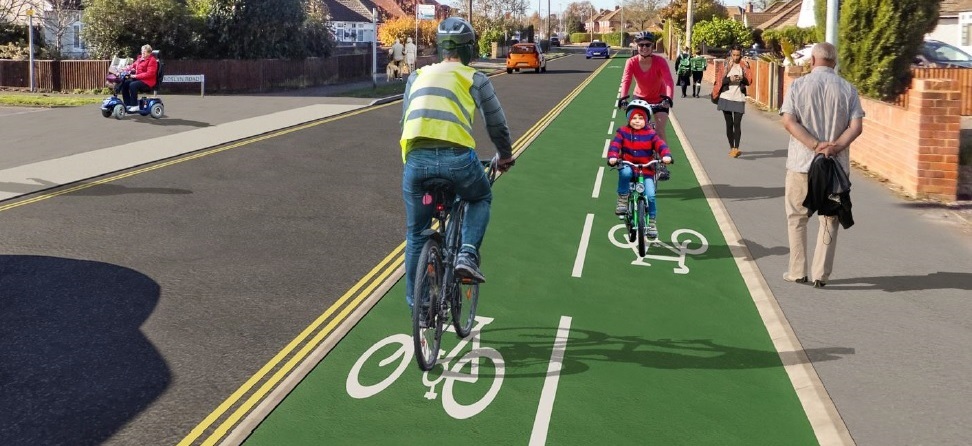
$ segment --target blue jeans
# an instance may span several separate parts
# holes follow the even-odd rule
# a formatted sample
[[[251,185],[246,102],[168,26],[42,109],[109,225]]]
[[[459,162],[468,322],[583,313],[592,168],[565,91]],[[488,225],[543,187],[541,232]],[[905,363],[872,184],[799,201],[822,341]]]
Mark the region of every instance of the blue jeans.
[[[645,187],[644,196],[646,197],[648,205],[648,214],[650,219],[655,219],[657,214],[655,197],[656,193],[656,189],[653,176],[645,175]],[[633,175],[633,168],[628,165],[622,165],[619,170],[618,195],[625,195],[630,193],[630,185]]]
[[[433,214],[433,206],[423,204],[424,191],[421,186],[423,181],[430,178],[442,178],[452,181],[456,193],[467,202],[467,206],[461,228],[462,250],[478,254],[488,223],[492,196],[489,181],[475,151],[467,149],[442,148],[444,149],[417,149],[408,153],[405,164],[402,183],[403,196],[406,214],[406,240],[405,257],[406,279],[406,301],[411,309],[412,304],[415,272],[421,251],[428,237],[421,235],[423,231],[430,228]]]

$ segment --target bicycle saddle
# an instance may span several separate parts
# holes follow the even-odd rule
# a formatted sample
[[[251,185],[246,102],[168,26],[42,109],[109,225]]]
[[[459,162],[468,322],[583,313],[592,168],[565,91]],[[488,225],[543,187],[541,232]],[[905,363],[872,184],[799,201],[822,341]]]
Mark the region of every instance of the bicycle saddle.
[[[447,192],[453,190],[454,186],[452,181],[442,178],[431,178],[424,180],[421,184],[421,189],[427,191],[440,191]]]

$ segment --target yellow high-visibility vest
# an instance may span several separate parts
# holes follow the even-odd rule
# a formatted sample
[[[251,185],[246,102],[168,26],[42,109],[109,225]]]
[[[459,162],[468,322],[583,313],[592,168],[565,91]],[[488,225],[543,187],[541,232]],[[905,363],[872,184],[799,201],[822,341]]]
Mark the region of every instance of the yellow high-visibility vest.
[[[403,129],[400,141],[403,163],[408,152],[412,150],[413,142],[418,138],[434,139],[454,144],[457,147],[475,148],[475,142],[471,134],[474,115],[476,108],[475,101],[470,93],[476,69],[456,63],[438,63],[418,69],[410,89],[408,108],[404,115]]]

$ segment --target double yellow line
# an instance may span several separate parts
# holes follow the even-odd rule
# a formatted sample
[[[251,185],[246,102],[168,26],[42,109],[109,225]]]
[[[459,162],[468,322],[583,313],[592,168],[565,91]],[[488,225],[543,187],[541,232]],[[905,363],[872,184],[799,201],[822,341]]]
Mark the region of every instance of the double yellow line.
[[[177,446],[187,446],[193,444],[204,434],[210,434],[201,444],[205,446],[214,445],[226,436],[234,426],[238,423],[306,358],[317,348],[334,329],[340,325],[377,286],[385,281],[404,261],[404,243],[402,243],[354,286],[284,348],[192,430]],[[514,157],[518,157],[562,111],[605,67],[606,62],[580,84],[521,136],[513,145]],[[349,304],[319,332],[318,327],[326,321],[340,308],[347,303]],[[258,390],[250,394],[250,390],[274,369],[278,370],[272,376],[265,380]],[[278,364],[286,358],[302,343],[303,347],[284,364],[277,369]],[[248,393],[249,397],[241,405],[236,403]],[[224,418],[224,413],[236,406],[232,414]],[[315,330],[317,333],[309,342],[304,342]],[[221,418],[222,422],[215,428],[210,427]]]

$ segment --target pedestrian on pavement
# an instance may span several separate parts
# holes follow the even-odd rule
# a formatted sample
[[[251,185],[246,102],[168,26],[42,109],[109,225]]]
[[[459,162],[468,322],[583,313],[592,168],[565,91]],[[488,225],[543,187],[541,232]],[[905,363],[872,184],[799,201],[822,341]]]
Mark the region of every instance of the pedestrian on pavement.
[[[417,48],[411,37],[406,38],[406,43],[404,47],[405,61],[408,68],[408,73],[414,72],[417,54]]]
[[[660,137],[667,142],[666,131],[669,110],[673,105],[672,97],[674,90],[672,75],[666,59],[660,56],[653,54],[655,37],[651,31],[644,31],[635,34],[634,38],[637,46],[638,55],[628,59],[624,68],[618,94],[618,108],[626,108],[633,78],[635,85],[634,96],[651,104],[660,104],[652,107],[652,112],[655,123],[655,128]]]
[[[404,59],[404,46],[401,44],[400,39],[396,38],[390,50],[391,54],[392,60],[397,68],[397,72],[396,76],[400,81],[402,78],[402,66]]]
[[[746,87],[752,83],[752,71],[748,63],[742,60],[741,46],[735,45],[730,49],[730,55],[725,65],[717,70],[715,83],[712,94],[713,100],[717,102],[717,110],[722,111],[726,125],[726,134],[730,146],[729,157],[737,158],[741,153],[739,148],[741,137],[741,121],[746,105]]]
[[[700,95],[702,84],[703,74],[706,68],[708,61],[700,52],[692,56],[690,60],[690,66],[692,81],[693,93],[693,97],[698,98]]]
[[[659,157],[664,164],[672,163],[672,155],[668,146],[648,124],[649,103],[636,98],[629,103],[626,109],[628,125],[618,128],[608,150],[608,165],[618,168],[619,176],[617,192],[618,196],[616,215],[623,215],[627,213],[631,183],[635,168],[620,161],[627,161],[638,164],[645,164]],[[644,194],[648,203],[647,211],[649,219],[646,234],[647,239],[658,239],[655,174],[656,168],[652,166],[647,168],[638,168],[645,175],[645,189]]]
[[[677,80],[676,85],[681,87],[681,97],[686,99],[687,93],[687,88],[690,82],[691,72],[691,56],[688,48],[686,46],[676,58],[675,63]]]
[[[423,201],[423,181],[432,178],[443,178],[452,182],[458,195],[468,203],[461,229],[462,245],[456,262],[455,275],[482,283],[486,280],[479,268],[479,249],[488,225],[492,195],[489,181],[478,159],[472,134],[473,117],[478,107],[485,120],[487,132],[498,153],[497,169],[507,171],[513,165],[512,140],[503,109],[487,76],[468,65],[476,54],[476,35],[470,23],[460,17],[449,17],[438,24],[436,39],[441,62],[424,67],[409,75],[403,98],[402,132],[400,142],[404,164],[402,184],[406,215],[406,301],[412,306],[415,271],[422,248],[428,236],[422,233],[431,227],[433,208]]]
[[[811,72],[795,80],[789,89],[780,109],[784,126],[790,134],[786,167],[785,192],[785,205],[790,253],[788,267],[783,280],[801,283],[808,283],[806,254],[808,209],[803,205],[808,193],[808,171],[817,153],[834,159],[849,177],[849,145],[862,133],[864,112],[856,88],[835,72],[837,50],[831,43],[817,43],[811,51]],[[838,217],[821,215],[815,250],[811,270],[814,286],[819,288],[824,286],[832,273],[837,237]]]

